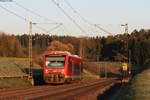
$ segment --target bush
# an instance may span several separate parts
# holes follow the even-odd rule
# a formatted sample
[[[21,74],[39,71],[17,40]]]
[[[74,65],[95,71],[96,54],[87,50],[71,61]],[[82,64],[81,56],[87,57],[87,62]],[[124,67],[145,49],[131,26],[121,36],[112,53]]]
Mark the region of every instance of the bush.
[[[150,58],[149,58],[145,60],[144,65],[145,68],[150,68]]]

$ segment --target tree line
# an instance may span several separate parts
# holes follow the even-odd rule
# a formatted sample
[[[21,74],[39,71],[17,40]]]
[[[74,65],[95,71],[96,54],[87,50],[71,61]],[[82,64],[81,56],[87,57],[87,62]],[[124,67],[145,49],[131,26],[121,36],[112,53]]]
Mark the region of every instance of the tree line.
[[[32,38],[33,39],[32,44],[33,42],[33,55],[36,56],[41,54],[46,51],[55,50],[65,50],[70,52],[74,54],[82,56],[85,60],[92,61],[111,61],[126,62],[129,60],[128,57],[129,56],[133,65],[139,66],[143,65],[147,67],[149,65],[150,61],[150,30],[146,30],[142,29],[139,31],[135,30],[130,34],[119,34],[114,36],[100,37],[80,37],[64,36],[60,36],[44,34],[34,34]],[[27,34],[19,35],[7,35],[1,32],[0,37],[0,56],[5,57],[3,56],[9,57],[13,56],[14,57],[27,57],[28,53],[28,36]]]

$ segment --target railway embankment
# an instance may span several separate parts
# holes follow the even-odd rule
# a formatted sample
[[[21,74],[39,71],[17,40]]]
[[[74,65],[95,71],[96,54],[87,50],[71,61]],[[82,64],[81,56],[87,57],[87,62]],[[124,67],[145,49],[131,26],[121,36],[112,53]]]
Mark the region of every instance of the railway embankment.
[[[149,100],[150,96],[150,84],[149,86],[150,80],[150,69],[146,69],[148,70],[145,70],[142,72],[135,75],[132,79],[130,83],[126,84],[119,84],[110,89],[106,92],[105,93],[104,95],[100,96],[102,98],[106,100]]]

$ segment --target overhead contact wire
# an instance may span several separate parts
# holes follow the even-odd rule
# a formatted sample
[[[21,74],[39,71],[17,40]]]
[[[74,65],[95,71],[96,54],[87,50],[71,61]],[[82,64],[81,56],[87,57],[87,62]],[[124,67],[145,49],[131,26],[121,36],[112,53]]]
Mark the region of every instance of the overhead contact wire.
[[[64,0],[67,5],[71,8],[73,12],[77,14],[84,22],[92,26],[96,27],[105,32],[111,35],[112,35],[114,34],[110,32],[99,26],[95,24],[95,25],[90,22],[87,20],[82,16],[81,15],[78,11],[74,9],[70,3],[69,4],[68,0]]]
[[[81,32],[86,33],[80,26],[81,25],[78,25],[74,19],[66,13],[64,9],[60,7],[60,5],[54,0],[51,1],[64,13],[64,15],[68,17],[68,19],[69,19],[76,25],[78,29],[80,29]]]
[[[23,20],[27,22],[30,22],[30,20],[26,19],[26,18],[20,15],[19,15],[16,13],[0,5],[0,9],[1,8],[10,13]],[[32,24],[36,26],[36,28],[37,28],[45,32],[46,32],[48,31],[43,28],[38,26],[37,26],[34,24]]]
[[[54,24],[59,24],[61,23],[56,23],[55,21],[51,20],[48,18],[39,14],[36,12],[25,7],[14,1],[13,1],[16,6],[17,4],[17,6],[22,8],[31,13],[31,14],[35,14],[34,15],[38,16],[38,17],[51,22],[55,22]]]
[[[1,8],[10,13],[21,19],[25,21],[29,21],[27,22],[31,21],[21,16],[10,10],[0,5],[0,9]]]

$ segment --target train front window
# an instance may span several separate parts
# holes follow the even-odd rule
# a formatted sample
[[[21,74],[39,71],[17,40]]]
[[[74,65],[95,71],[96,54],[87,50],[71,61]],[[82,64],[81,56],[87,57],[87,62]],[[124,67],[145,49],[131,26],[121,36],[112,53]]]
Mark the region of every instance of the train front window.
[[[64,68],[65,64],[65,56],[63,55],[49,55],[47,56],[46,57],[46,67],[50,69],[59,68]]]

